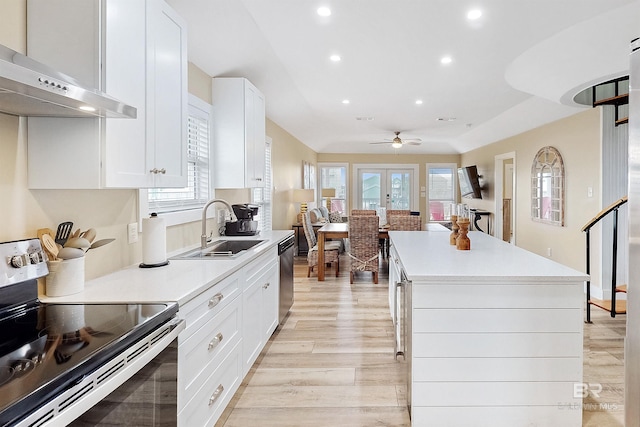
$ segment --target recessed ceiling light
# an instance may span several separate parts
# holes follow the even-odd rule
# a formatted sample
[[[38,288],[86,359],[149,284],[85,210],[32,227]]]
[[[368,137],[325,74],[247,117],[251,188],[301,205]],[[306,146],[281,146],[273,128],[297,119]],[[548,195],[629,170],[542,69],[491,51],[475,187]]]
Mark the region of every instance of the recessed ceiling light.
[[[475,20],[479,19],[482,15],[482,11],[478,9],[472,9],[474,10],[470,10],[467,14],[467,19],[471,20]]]
[[[444,64],[450,64],[452,62],[452,58],[450,56],[446,56],[442,58],[441,59],[441,63]]]
[[[347,99],[345,99],[341,102],[344,104],[348,104],[351,102]]]
[[[423,103],[423,101],[419,99],[415,101],[415,104],[418,105],[422,105]]]
[[[318,15],[323,17],[327,17],[331,15],[331,10],[327,7],[321,7],[317,9],[317,13]]]
[[[339,55],[335,54],[330,56],[330,60],[334,62],[338,62],[341,61],[341,57]]]

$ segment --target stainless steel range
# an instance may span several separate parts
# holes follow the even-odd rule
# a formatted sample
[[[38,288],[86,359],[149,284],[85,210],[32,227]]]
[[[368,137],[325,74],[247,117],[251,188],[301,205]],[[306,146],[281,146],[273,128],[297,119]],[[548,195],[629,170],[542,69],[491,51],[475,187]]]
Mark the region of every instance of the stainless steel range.
[[[176,341],[177,334],[184,328],[183,322],[176,320],[177,303],[141,304],[42,304],[37,299],[37,279],[48,274],[45,254],[37,238],[0,244],[0,362],[0,425],[39,426],[68,424],[114,393],[126,382]],[[148,425],[168,425],[175,424],[175,408],[170,406],[163,416],[163,422]],[[102,411],[99,418],[104,419],[107,413]]]

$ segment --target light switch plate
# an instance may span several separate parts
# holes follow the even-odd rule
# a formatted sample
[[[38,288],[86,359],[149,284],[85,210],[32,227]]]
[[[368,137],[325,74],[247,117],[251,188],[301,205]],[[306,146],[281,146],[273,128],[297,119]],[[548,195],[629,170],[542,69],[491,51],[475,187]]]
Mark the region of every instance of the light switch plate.
[[[136,223],[132,223],[128,224],[127,229],[128,243],[131,244],[136,243],[138,240],[138,224]]]

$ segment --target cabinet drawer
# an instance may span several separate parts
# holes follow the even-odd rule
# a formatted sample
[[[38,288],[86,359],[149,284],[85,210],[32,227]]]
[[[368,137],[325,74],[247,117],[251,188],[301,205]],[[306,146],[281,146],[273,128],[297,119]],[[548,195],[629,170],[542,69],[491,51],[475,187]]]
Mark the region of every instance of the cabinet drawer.
[[[180,426],[213,426],[239,387],[242,379],[241,372],[241,358],[240,353],[241,345],[237,344],[212,374],[206,378],[204,384],[195,394],[195,395],[179,413],[178,416]]]
[[[262,255],[257,259],[248,264],[244,269],[245,277],[245,282],[250,285],[250,284],[255,282],[263,273],[265,269],[269,268],[273,263],[277,263],[277,248],[275,247],[269,250],[263,255]]]
[[[179,313],[180,317],[186,320],[186,329],[180,336],[181,343],[211,319],[225,307],[237,296],[240,294],[240,278],[243,276],[238,272],[224,279],[180,308]]]
[[[218,364],[235,344],[241,340],[240,332],[242,315],[241,310],[241,297],[236,297],[211,320],[193,334],[179,347],[180,369],[179,377],[180,389],[185,391],[185,402],[189,400],[195,390],[201,387],[206,376],[214,370],[215,366],[208,366]]]

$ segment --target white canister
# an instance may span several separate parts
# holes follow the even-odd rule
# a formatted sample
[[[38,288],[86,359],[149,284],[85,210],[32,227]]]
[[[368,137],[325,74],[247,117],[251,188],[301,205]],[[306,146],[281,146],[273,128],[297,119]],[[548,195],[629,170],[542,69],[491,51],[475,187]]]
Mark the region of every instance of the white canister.
[[[63,296],[77,293],[84,290],[85,276],[85,257],[62,260],[60,259],[47,262],[49,273],[46,277],[45,281],[46,285],[45,292],[47,296]]]

